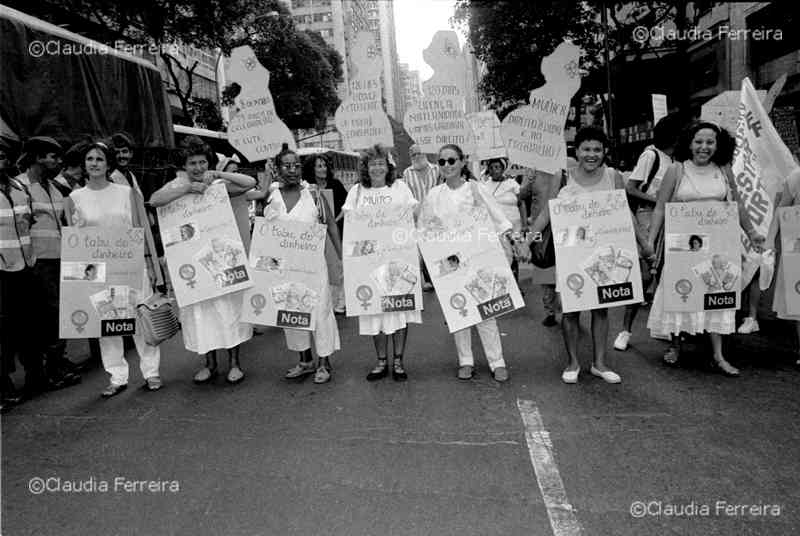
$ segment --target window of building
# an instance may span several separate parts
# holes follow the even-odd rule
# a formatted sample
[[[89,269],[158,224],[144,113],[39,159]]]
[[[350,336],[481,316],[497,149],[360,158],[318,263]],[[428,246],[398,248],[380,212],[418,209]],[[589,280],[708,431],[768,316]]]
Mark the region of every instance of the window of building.
[[[292,0],[292,8],[295,9],[306,7],[308,4],[308,0]]]
[[[325,12],[323,13],[315,13],[313,16],[313,21],[316,22],[331,22],[332,20],[332,13],[330,12]]]

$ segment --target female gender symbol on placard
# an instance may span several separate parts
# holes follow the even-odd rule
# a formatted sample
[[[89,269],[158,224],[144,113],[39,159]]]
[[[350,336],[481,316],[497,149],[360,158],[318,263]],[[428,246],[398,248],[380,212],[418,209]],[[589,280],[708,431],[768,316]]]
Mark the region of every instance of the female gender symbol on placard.
[[[185,280],[187,284],[190,288],[194,288],[197,282],[194,280],[196,273],[194,266],[190,264],[184,264],[179,267],[178,273],[180,277]]]
[[[250,302],[254,309],[254,313],[259,316],[266,304],[266,299],[263,294],[258,293],[251,296]]]
[[[585,282],[583,277],[580,274],[574,273],[569,275],[566,279],[566,283],[568,288],[574,291],[576,297],[580,297],[582,293],[582,289]]]
[[[466,307],[467,301],[465,297],[462,293],[456,293],[451,296],[450,301],[450,306],[459,311],[462,316],[467,316],[467,312]]]
[[[71,315],[70,319],[73,324],[76,328],[79,333],[83,332],[85,326],[88,322],[89,317],[87,313],[83,310],[75,310]]]
[[[693,288],[691,281],[684,279],[679,279],[675,284],[675,289],[678,294],[681,295],[681,298],[684,303],[688,301],[688,296],[691,292]]]
[[[80,240],[77,234],[71,234],[68,238],[67,242],[70,247],[74,248],[78,246],[80,241]]]
[[[364,310],[368,309],[370,304],[369,302],[373,296],[373,291],[368,285],[362,285],[356,288],[356,297],[362,302],[361,304]]]

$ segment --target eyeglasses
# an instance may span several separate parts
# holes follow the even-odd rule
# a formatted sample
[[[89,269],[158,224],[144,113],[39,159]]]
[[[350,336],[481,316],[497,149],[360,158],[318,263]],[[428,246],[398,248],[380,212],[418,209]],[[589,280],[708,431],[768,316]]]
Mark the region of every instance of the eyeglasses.
[[[441,159],[441,157],[438,161],[438,165],[443,167],[446,164],[450,164],[448,165],[452,166],[459,160],[455,158],[452,157],[447,159]]]
[[[298,163],[291,163],[287,164],[285,163],[280,166],[284,169],[299,169],[302,165]]]

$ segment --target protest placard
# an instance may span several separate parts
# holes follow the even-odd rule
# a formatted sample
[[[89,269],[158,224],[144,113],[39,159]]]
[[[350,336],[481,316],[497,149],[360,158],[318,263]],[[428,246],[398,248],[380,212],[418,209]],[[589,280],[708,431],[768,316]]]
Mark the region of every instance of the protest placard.
[[[423,206],[418,236],[420,249],[435,287],[437,296],[450,332],[454,332],[502,315],[524,306],[524,302],[486,208],[477,204],[469,211],[453,214],[446,222],[436,217],[429,219],[425,218],[426,210]]]
[[[130,335],[135,333],[136,304],[141,294],[144,280],[144,233],[142,228],[118,227],[62,227],[61,270],[59,314],[59,336],[64,339]]]
[[[507,152],[500,133],[500,122],[495,111],[472,112],[466,116],[472,130],[476,145],[475,153],[478,161],[496,158],[507,158]]]
[[[229,87],[237,88],[233,105],[229,107],[230,119],[227,131],[229,143],[253,163],[271,158],[280,151],[283,143],[287,143],[290,149],[295,150],[296,146],[292,133],[277,115],[269,87],[270,73],[258,60],[250,46],[242,46],[234,49],[230,57],[225,60],[225,77]]]
[[[169,273],[178,303],[182,307],[244,289],[252,286],[244,247],[235,220],[225,185],[218,182],[208,187],[203,194],[188,194],[168,204],[157,209],[160,231]]]
[[[737,203],[708,201],[687,203],[667,203],[665,210],[665,262],[662,276],[666,311],[679,312],[700,312],[704,311],[738,309],[740,304],[741,274],[741,257],[738,245],[740,232]]]
[[[360,206],[345,213],[343,250],[344,284],[347,316],[358,316],[394,312],[422,310],[421,279],[417,246],[415,238],[413,207],[396,205],[378,206]]]
[[[249,264],[253,280],[253,287],[245,291],[243,299],[243,321],[262,325],[309,330],[313,330],[319,313],[318,308],[323,292],[328,292],[328,288],[323,288],[321,273],[326,269],[324,254],[326,226],[316,223],[307,223],[279,218],[268,219],[259,216],[255,222],[249,258]]]
[[[465,154],[473,154],[475,147],[473,134],[465,115],[465,101],[466,91],[464,85],[466,66],[456,32],[452,31],[437,31],[429,47],[423,51],[423,58],[434,70],[433,76],[422,83],[423,95],[421,99],[409,107],[404,118],[404,127],[415,143],[426,153],[436,153],[443,144],[455,144],[460,146]]]
[[[546,81],[545,85],[530,92],[529,105],[520,106],[505,117],[501,125],[501,133],[511,162],[549,173],[556,173],[566,168],[566,143],[564,137],[564,128],[570,109],[570,100],[580,87],[581,80],[579,66],[581,49],[568,41],[559,45],[551,55],[543,59],[541,69]]]
[[[800,206],[778,208],[778,215],[781,237],[781,267],[784,277],[784,293],[787,312],[792,315],[800,315]],[[781,290],[776,287],[776,292]]]
[[[556,287],[560,291],[563,311],[570,312],[620,306],[643,301],[643,291],[636,242],[631,215],[624,190],[610,190],[553,199],[549,201],[553,238],[556,256]]]
[[[335,114],[335,123],[347,149],[352,150],[364,149],[379,143],[391,148],[394,143],[390,122],[382,104],[382,86],[381,77],[383,70],[382,58],[373,32],[361,31],[356,34],[348,60],[351,69],[347,97],[342,101]]]

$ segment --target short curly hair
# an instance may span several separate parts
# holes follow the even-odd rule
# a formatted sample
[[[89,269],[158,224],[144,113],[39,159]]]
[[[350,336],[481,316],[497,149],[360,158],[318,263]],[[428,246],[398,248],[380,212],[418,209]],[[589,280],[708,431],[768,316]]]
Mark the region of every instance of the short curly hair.
[[[379,159],[384,159],[387,164],[386,185],[391,186],[395,179],[395,166],[389,149],[380,144],[377,144],[361,152],[360,165],[360,181],[363,186],[368,188],[372,186],[372,182],[368,170],[368,165],[370,160]]]
[[[205,156],[209,163],[209,168],[210,170],[215,158],[209,146],[202,141],[203,140],[196,136],[188,136],[183,141],[179,149],[176,154],[176,160],[175,164],[180,168],[184,168],[188,159],[194,156]]]

